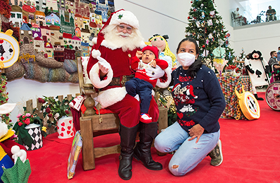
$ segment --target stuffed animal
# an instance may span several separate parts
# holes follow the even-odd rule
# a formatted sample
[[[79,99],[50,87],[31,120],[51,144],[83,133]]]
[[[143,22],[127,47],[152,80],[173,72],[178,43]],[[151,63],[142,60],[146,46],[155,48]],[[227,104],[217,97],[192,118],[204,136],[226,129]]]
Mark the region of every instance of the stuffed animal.
[[[258,97],[256,89],[257,85],[258,86],[268,85],[269,84],[267,75],[269,71],[269,66],[267,62],[261,57],[262,55],[263,54],[259,51],[254,50],[254,51],[246,56],[245,62],[245,66],[248,71],[252,85],[253,93],[257,100],[263,100],[263,98]]]
[[[11,158],[6,152],[8,149],[4,144],[3,146],[1,142],[7,138],[10,138],[14,133],[14,132],[7,129],[7,125],[5,123],[1,123],[0,121],[0,161],[1,167],[10,168],[13,167],[14,164]],[[3,169],[1,168],[0,169],[0,177],[1,177],[3,173]]]
[[[25,150],[21,149],[20,148],[18,145],[14,145],[11,149],[12,155],[13,153],[12,158],[14,159],[14,163],[15,165],[18,158],[18,156],[23,163],[26,161],[27,156],[27,152]]]
[[[13,131],[9,129],[8,128],[7,124],[3,123],[0,119],[0,145],[6,154],[11,158],[12,158],[12,154],[11,150],[14,145],[21,147],[19,148],[25,150],[25,147],[21,145],[10,139],[8,139],[14,135],[14,131]],[[2,105],[0,105],[0,115],[3,114],[7,114],[9,113],[15,108],[16,104],[14,103],[6,103]]]
[[[13,158],[21,157],[19,158],[22,160],[26,159],[26,151],[24,150],[20,150],[21,154],[17,154],[16,156],[12,155],[11,149],[14,149],[15,147],[19,149],[20,148],[19,146],[21,146],[22,149],[26,149],[24,147],[9,139],[11,137],[14,135],[14,131],[10,130],[9,131],[6,123],[0,122],[0,163],[1,167],[5,167],[6,169],[11,168],[15,165],[13,164],[16,163],[16,159],[15,158],[13,163],[12,157]],[[3,170],[4,169],[0,168],[0,177],[1,177],[3,173]],[[18,146],[16,145],[20,145]],[[1,179],[0,181],[1,183]]]
[[[9,131],[6,123],[0,122],[0,145],[6,154],[11,158],[13,158],[13,154],[12,150],[13,146],[16,146],[23,150],[25,150],[25,147],[10,139],[8,139],[14,135],[14,131],[10,130],[9,128]]]

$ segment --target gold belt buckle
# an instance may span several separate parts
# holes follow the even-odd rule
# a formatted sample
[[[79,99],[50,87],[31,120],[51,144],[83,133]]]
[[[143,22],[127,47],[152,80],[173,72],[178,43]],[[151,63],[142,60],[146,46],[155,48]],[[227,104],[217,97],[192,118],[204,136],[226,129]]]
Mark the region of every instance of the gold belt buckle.
[[[126,75],[123,75],[122,78],[121,82],[122,86],[126,83],[127,79]]]

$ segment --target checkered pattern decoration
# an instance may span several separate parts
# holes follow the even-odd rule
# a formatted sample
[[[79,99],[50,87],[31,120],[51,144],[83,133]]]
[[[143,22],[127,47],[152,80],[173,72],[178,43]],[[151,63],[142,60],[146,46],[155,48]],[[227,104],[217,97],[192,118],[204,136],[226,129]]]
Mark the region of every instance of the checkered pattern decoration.
[[[28,146],[24,145],[27,150],[35,150],[41,148],[43,146],[42,135],[41,130],[39,125],[38,127],[36,127],[28,129],[28,132],[33,139],[34,141],[34,145],[33,143],[30,149]]]

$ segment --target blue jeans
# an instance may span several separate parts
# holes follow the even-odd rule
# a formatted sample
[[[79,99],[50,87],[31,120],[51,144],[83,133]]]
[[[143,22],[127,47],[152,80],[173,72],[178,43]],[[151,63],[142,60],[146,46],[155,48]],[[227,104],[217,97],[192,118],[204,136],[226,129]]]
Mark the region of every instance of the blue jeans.
[[[197,166],[207,155],[211,150],[213,150],[218,142],[220,135],[220,131],[212,133],[202,134],[197,144],[196,142],[197,138],[190,141],[187,140],[191,138],[187,132],[180,126],[178,122],[176,122],[167,128],[156,137],[154,142],[155,148],[159,151],[164,153],[171,152],[176,150],[175,154],[174,154],[169,163],[169,169],[172,174],[176,176],[183,176]]]

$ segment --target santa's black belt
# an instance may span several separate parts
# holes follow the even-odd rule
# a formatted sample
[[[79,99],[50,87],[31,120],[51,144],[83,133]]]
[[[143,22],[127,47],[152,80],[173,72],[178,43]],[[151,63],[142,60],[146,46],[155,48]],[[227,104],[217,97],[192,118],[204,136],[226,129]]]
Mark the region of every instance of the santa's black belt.
[[[127,76],[125,75],[123,76],[117,77],[113,77],[111,83],[110,82],[109,86],[124,86],[126,82],[133,78],[134,76],[135,75],[131,75]]]

